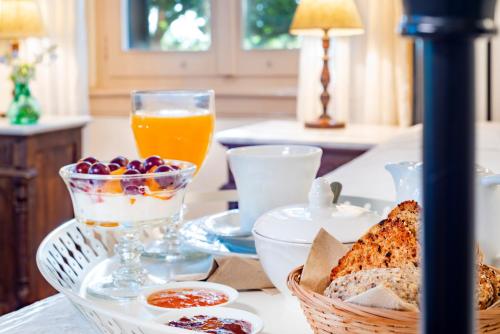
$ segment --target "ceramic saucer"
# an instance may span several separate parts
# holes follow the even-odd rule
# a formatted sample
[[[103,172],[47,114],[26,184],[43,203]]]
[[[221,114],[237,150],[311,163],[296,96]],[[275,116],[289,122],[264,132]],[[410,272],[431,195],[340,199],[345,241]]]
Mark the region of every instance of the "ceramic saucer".
[[[207,221],[215,221],[212,219],[215,215],[220,217],[216,219],[222,219],[221,217],[234,216],[230,219],[237,220],[238,210],[231,210],[231,215],[225,214],[226,215],[219,214],[205,217],[187,222],[180,231],[185,243],[195,250],[218,256],[237,256],[251,258],[257,258],[255,246],[255,241],[252,235],[248,236],[223,236],[214,234],[212,229],[207,229]]]
[[[240,218],[238,208],[233,210],[225,211],[215,215],[207,216],[204,223],[205,229],[214,235],[225,238],[242,237],[247,237],[251,235],[251,231],[242,231],[240,224]]]

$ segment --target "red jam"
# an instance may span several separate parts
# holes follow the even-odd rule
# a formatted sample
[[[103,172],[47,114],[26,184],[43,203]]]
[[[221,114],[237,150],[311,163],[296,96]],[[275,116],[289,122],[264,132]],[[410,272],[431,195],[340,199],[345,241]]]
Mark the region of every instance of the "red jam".
[[[148,296],[147,301],[149,304],[160,307],[169,308],[177,308],[175,309],[184,308],[195,307],[212,306],[222,304],[228,302],[228,296],[222,292],[214,290],[201,288],[179,288],[177,289],[170,289],[158,291]]]
[[[186,329],[200,332],[216,334],[251,334],[252,330],[252,326],[248,321],[241,320],[222,318],[204,315],[199,315],[191,317],[183,317],[176,321],[170,321],[167,325],[174,327]]]

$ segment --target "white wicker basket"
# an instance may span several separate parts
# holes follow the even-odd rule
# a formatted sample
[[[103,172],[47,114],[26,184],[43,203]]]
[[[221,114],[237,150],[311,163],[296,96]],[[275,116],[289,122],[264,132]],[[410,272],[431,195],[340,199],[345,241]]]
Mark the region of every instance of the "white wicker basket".
[[[151,321],[147,319],[141,319],[119,311],[118,307],[112,308],[107,304],[84,298],[80,293],[81,284],[87,273],[91,271],[93,267],[109,257],[107,248],[103,242],[100,235],[93,232],[80,229],[74,220],[62,225],[49,234],[40,245],[37,254],[37,266],[44,277],[54,288],[68,297],[77,310],[99,330],[103,333],[110,334],[146,334],[169,333],[192,333],[192,332],[180,329],[168,327]]]

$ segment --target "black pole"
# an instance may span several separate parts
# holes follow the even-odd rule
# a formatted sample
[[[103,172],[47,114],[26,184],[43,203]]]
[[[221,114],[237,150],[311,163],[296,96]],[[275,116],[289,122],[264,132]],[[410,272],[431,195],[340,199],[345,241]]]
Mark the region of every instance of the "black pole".
[[[487,70],[487,113],[486,117],[487,121],[492,121],[492,41],[490,38],[487,43],[487,66],[486,64]]]
[[[426,334],[443,333],[474,333],[474,282],[475,278],[474,251],[474,134],[475,125],[474,39],[482,35],[493,34],[495,30],[493,19],[496,0],[404,0],[405,15],[401,26],[403,34],[416,37],[422,48],[424,125],[423,142],[424,182],[423,221],[423,290],[421,331]]]

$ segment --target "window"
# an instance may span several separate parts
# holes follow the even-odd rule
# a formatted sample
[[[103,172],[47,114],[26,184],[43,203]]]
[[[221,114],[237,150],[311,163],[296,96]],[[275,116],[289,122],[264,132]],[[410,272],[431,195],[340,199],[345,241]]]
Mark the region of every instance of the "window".
[[[298,71],[298,40],[287,33],[298,0],[88,0],[89,20],[91,101],[92,112],[99,115],[125,115],[129,111],[129,91],[136,89],[181,89],[214,88],[217,93],[217,113],[234,116],[248,115],[253,117],[257,114],[267,117],[274,115],[289,116],[294,114]]]
[[[153,0],[149,1],[135,0],[126,0],[127,11],[126,23],[127,35],[124,42],[126,49],[136,49],[160,51],[204,51],[209,49],[211,44],[211,27],[210,2],[203,0],[185,0],[181,1],[169,0]]]
[[[282,98],[294,98],[298,66],[298,38],[287,34],[298,0],[89,0],[93,7],[95,26],[95,61],[93,65],[95,76],[94,92],[117,91],[140,87],[157,88],[194,88],[211,87],[218,90],[219,96],[224,93],[234,96],[258,96]]]
[[[242,11],[244,30],[242,38],[242,45],[245,50],[260,49],[293,49],[298,47],[298,39],[288,33],[289,27],[299,0],[244,0]]]

